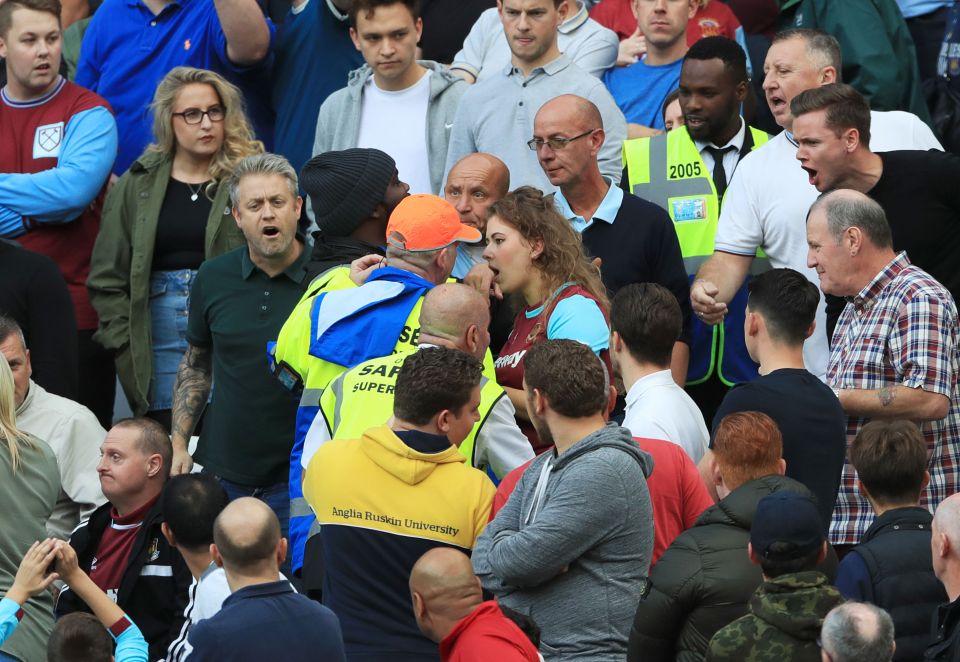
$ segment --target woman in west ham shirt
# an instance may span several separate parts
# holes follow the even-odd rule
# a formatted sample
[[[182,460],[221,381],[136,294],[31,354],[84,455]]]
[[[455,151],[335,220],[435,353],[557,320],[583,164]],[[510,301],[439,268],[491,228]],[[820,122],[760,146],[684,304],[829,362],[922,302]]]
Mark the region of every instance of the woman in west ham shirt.
[[[497,379],[517,409],[518,422],[538,454],[552,445],[548,439],[540,439],[528,416],[523,388],[523,356],[532,345],[545,339],[573,339],[588,345],[602,358],[609,372],[609,328],[607,318],[608,302],[598,271],[584,255],[578,234],[555,208],[552,196],[545,196],[537,189],[525,186],[518,189],[491,206],[486,230],[488,243],[483,255],[494,275],[494,281],[505,294],[515,293],[522,298],[524,305],[516,317],[513,328],[495,363]]]

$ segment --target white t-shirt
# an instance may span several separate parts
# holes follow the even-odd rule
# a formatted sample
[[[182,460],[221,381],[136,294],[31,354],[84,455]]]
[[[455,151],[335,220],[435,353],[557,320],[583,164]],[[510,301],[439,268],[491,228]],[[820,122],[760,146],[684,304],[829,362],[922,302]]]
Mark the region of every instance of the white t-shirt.
[[[433,192],[431,183],[427,139],[427,116],[430,93],[430,79],[432,72],[428,69],[420,80],[411,87],[398,91],[385,91],[377,87],[373,76],[369,77],[363,90],[358,147],[379,149],[391,156],[396,162],[400,180],[409,184],[411,194]]]
[[[766,253],[773,268],[790,268],[806,275],[808,279],[819,287],[816,271],[807,267],[806,214],[819,195],[796,158],[797,146],[785,131],[747,155],[740,163],[727,191],[720,217],[715,242],[715,250],[742,255],[754,255],[758,246]],[[929,127],[913,114],[901,111],[883,112],[871,111],[871,151],[916,150],[942,149]],[[822,293],[816,319],[817,329],[804,345],[805,368],[823,380],[830,354],[825,329],[827,324]]]
[[[664,440],[681,446],[695,464],[699,462],[708,447],[709,435],[701,412],[690,396],[674,382],[671,371],[667,369],[646,376],[640,379],[628,390],[623,427],[629,429],[632,436]]]

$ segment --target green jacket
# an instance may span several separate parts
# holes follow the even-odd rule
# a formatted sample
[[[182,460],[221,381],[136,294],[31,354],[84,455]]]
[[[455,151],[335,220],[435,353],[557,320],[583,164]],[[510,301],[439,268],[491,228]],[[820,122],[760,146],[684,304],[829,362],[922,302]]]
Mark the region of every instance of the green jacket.
[[[871,109],[882,111],[902,110],[912,112],[929,125],[931,121],[929,111],[922,93],[915,49],[912,38],[895,0],[803,0],[782,16],[788,20],[791,11],[795,11],[788,27],[813,28],[830,33],[839,40],[842,56],[842,80],[860,91],[867,99]]]
[[[706,660],[740,662],[747,660],[755,662],[819,662],[821,658],[817,641],[824,618],[833,607],[843,602],[843,598],[835,587],[831,586],[826,576],[816,570],[782,575],[761,585],[750,600],[749,613],[718,631],[711,640]]]
[[[101,345],[116,352],[115,359],[118,376],[134,415],[140,415],[148,410],[148,391],[152,373],[151,327],[149,311],[149,298],[151,267],[159,216],[167,185],[171,175],[172,157],[148,150],[121,176],[106,198],[99,233],[92,253],[90,273],[87,284],[92,303],[99,317],[99,328],[94,337]],[[205,258],[212,258],[244,244],[244,239],[230,212],[228,186],[216,187],[206,227]]]

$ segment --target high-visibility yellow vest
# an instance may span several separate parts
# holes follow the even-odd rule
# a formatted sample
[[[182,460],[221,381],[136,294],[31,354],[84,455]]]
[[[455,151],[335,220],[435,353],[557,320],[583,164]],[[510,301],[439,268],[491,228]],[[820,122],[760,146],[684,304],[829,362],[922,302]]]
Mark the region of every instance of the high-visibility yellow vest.
[[[320,401],[320,412],[333,439],[358,439],[368,428],[385,424],[393,412],[394,389],[397,375],[408,354],[394,354],[363,362],[333,380],[325,390]],[[484,374],[481,382],[480,419],[460,446],[459,451],[473,467],[484,470],[486,466],[477,466],[475,448],[477,434],[486,421],[495,403],[506,394],[497,383],[491,355],[488,350],[484,363]]]
[[[625,141],[623,145],[623,157],[628,173],[628,189],[635,195],[661,206],[671,217],[678,237],[687,274],[692,282],[699,268],[713,252],[721,204],[711,175],[686,127],[680,127],[662,135]],[[745,285],[728,306],[728,313],[723,323],[712,327],[695,318],[693,322],[693,338],[687,381],[691,385],[705,382],[715,373],[724,383],[731,385],[757,377],[757,364],[750,359],[743,340],[743,320],[746,302]],[[749,126],[745,142],[753,142],[749,149],[756,149],[768,141],[769,135]],[[759,262],[754,260],[753,272],[767,268],[765,259]]]

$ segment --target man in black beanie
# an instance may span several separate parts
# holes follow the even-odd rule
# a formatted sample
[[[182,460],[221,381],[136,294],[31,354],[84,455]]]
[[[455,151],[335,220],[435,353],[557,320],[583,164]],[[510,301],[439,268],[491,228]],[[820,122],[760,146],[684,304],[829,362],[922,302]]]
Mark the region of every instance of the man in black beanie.
[[[303,282],[305,287],[318,275],[331,268],[348,264],[355,259],[370,254],[384,254],[386,241],[385,234],[388,218],[397,204],[409,194],[409,186],[398,179],[398,171],[392,158],[380,150],[369,148],[354,148],[341,151],[329,151],[313,157],[303,167],[300,174],[301,186],[309,198],[318,230],[313,233],[314,245],[311,257],[306,267],[307,275]]]

